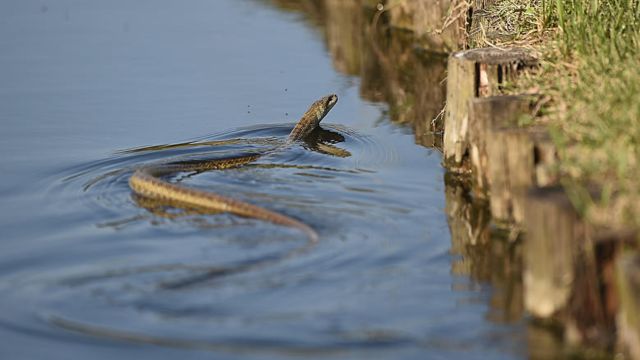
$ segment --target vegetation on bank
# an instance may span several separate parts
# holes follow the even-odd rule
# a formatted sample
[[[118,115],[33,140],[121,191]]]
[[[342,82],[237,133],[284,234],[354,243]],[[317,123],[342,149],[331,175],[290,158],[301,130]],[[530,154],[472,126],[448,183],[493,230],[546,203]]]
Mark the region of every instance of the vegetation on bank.
[[[609,225],[640,225],[640,0],[498,0],[482,14],[491,32],[484,30],[477,46],[528,46],[541,53],[542,65],[536,72],[522,77],[510,91],[543,94],[540,111],[534,121],[547,124],[559,149],[560,163],[559,169],[563,183],[577,208],[582,211],[595,223]],[[588,195],[596,187],[598,196]]]

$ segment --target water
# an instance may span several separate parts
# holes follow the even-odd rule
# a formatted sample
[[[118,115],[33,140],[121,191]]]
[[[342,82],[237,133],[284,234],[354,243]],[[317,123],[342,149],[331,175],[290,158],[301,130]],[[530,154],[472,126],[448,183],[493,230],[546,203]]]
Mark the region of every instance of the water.
[[[0,197],[2,201],[0,260],[0,357],[18,359],[115,358],[279,358],[303,355],[320,358],[515,358],[526,354],[522,323],[486,319],[492,287],[457,274],[445,208],[445,190],[439,152],[416,144],[415,130],[391,120],[388,106],[360,97],[360,78],[335,71],[321,35],[300,14],[283,12],[265,2],[226,0],[214,1],[41,1],[0,1],[0,152]],[[238,169],[175,176],[173,180],[255,203],[300,219],[319,231],[321,242],[309,248],[303,235],[294,230],[226,214],[203,214],[160,208],[132,195],[126,182],[133,169],[144,164],[181,159],[224,157],[281,143],[294,123],[312,101],[334,91],[341,98],[315,137]],[[212,276],[215,270],[268,261],[264,266],[226,276]]]

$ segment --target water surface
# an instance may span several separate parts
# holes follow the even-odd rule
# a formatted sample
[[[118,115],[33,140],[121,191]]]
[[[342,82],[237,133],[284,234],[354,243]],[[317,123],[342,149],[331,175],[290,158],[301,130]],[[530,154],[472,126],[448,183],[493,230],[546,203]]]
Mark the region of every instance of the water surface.
[[[416,144],[412,128],[390,121],[387,105],[360,98],[360,79],[336,71],[321,36],[298,14],[281,12],[260,1],[55,1],[1,1],[0,7],[0,124],[2,227],[0,272],[0,357],[45,359],[134,357],[139,358],[278,358],[301,355],[322,358],[513,358],[524,354],[521,324],[498,324],[485,319],[491,289],[451,272],[457,257],[452,254],[439,152]],[[307,249],[304,235],[292,230],[227,214],[202,214],[151,205],[131,195],[126,179],[137,166],[163,161],[220,157],[261,150],[281,143],[294,123],[312,101],[334,91],[341,97],[317,136],[238,169],[177,175],[171,180],[242,199],[298,218],[319,231],[321,242]],[[269,260],[268,265],[227,276],[212,276],[216,269]]]

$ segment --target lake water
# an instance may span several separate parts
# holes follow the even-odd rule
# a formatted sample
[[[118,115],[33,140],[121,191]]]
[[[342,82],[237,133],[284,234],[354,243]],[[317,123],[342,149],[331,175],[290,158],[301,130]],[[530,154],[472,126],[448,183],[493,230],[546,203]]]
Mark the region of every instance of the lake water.
[[[454,251],[445,209],[445,188],[440,152],[417,144],[412,128],[390,120],[387,104],[362,99],[359,78],[335,70],[321,33],[299,13],[282,11],[267,2],[228,0],[58,1],[0,0],[0,192],[2,207],[0,219],[0,359],[290,358],[521,358],[527,354],[526,325],[521,321],[492,321],[488,314],[494,290],[488,283],[459,274],[460,252]],[[311,102],[332,92],[340,98],[315,138],[241,168],[178,176],[172,180],[241,199],[290,215],[312,226],[320,235],[319,243],[309,248],[303,235],[293,230],[227,214],[202,214],[155,207],[132,195],[126,181],[137,166],[170,160],[224,157],[280,143]],[[265,262],[264,266],[226,276],[212,276],[216,269]]]

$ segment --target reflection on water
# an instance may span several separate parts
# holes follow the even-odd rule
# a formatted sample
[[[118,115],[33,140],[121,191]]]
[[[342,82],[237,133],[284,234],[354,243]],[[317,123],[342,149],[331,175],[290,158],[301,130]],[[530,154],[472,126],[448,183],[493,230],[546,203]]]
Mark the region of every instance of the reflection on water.
[[[518,327],[520,332],[513,332],[514,347],[527,345],[529,358],[542,359],[564,357],[571,355],[580,358],[587,354],[575,352],[562,341],[561,332],[549,325],[527,320],[524,305],[521,233],[516,229],[508,229],[496,228],[492,223],[488,204],[485,199],[471,197],[469,178],[460,178],[458,174],[447,173],[444,178],[445,186],[446,212],[451,235],[452,253],[459,257],[452,262],[452,273],[473,279],[473,283],[457,288],[461,291],[468,291],[470,286],[491,286],[491,294],[487,301],[486,320],[500,324],[510,324]]]
[[[480,284],[490,284],[492,288],[492,296],[489,303],[490,307],[487,317],[490,321],[501,323],[516,323],[521,322],[524,314],[522,287],[522,266],[521,245],[517,238],[491,227],[490,216],[487,203],[469,196],[469,189],[453,175],[447,174],[445,181],[446,211],[451,232],[452,252],[461,257],[452,263],[452,270],[455,274],[469,276]]]
[[[326,0],[305,0],[301,1],[271,0],[283,9],[302,12],[314,24],[320,27],[335,68],[342,73],[360,77],[360,94],[364,99],[375,102],[383,102],[389,105],[389,117],[393,122],[409,125],[412,129],[417,143],[426,146],[440,148],[442,124],[440,117],[446,97],[445,78],[447,53],[434,51],[431,47],[417,45],[412,33],[391,29],[385,21],[385,17],[376,15],[375,4],[358,1]]]

